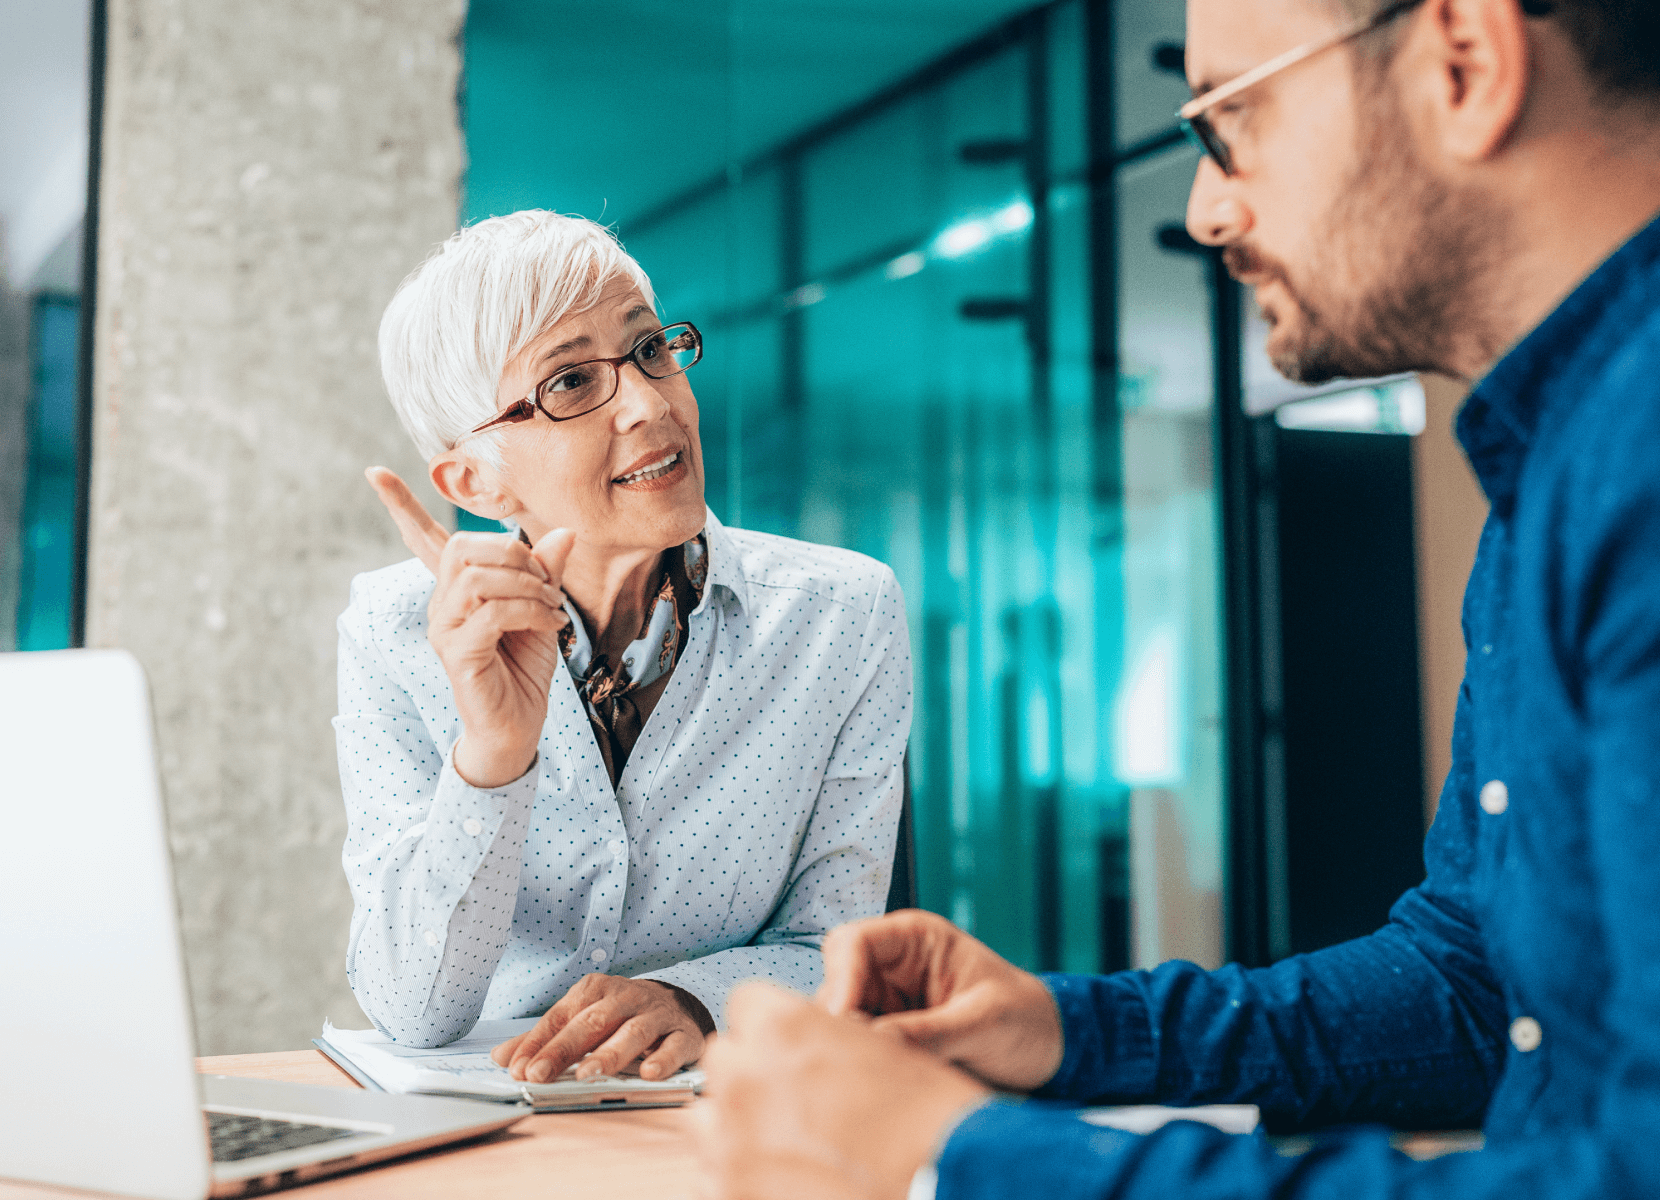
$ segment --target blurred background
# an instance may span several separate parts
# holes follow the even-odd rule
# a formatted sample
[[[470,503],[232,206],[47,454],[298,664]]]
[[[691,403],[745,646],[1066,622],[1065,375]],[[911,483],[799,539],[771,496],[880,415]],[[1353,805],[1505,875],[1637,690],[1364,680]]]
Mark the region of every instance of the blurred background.
[[[1463,654],[1457,606],[1484,508],[1449,432],[1460,393],[1445,381],[1396,378],[1301,390],[1273,375],[1248,300],[1181,227],[1196,156],[1173,126],[1184,84],[1181,0],[722,0],[692,7],[653,0],[60,0],[0,6],[0,649],[123,644],[150,670],[202,1052],[303,1046],[324,1017],[361,1025],[342,975],[348,900],[337,858],[344,825],[332,759],[333,623],[352,575],[406,556],[359,473],[374,461],[423,477],[379,386],[373,332],[396,281],[458,224],[534,206],[607,222],[655,281],[664,319],[696,321],[709,347],[696,376],[711,507],[727,523],[853,548],[892,564],[906,592],[916,669],[906,889],[1027,968],[1097,971],[1186,959],[1262,963],[1369,931],[1422,872],[1418,847],[1441,780]]]

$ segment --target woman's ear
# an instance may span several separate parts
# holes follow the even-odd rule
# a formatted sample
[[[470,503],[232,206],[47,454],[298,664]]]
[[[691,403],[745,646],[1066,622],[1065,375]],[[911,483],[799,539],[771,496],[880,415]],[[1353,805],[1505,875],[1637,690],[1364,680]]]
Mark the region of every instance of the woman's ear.
[[[503,490],[494,475],[466,456],[453,449],[433,458],[429,464],[429,474],[436,491],[454,505],[482,518],[499,520],[518,510],[517,500]]]

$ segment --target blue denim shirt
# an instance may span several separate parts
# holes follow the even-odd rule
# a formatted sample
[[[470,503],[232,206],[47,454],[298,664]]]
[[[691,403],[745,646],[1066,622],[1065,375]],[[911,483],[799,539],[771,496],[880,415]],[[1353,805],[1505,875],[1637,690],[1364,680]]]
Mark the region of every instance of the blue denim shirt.
[[[1390,1198],[1660,1197],[1660,220],[1629,241],[1487,375],[1459,414],[1458,434],[1492,505],[1463,605],[1468,661],[1453,733],[1453,763],[1425,849],[1427,880],[1396,903],[1387,926],[1370,936],[1258,970],[1171,963],[1149,972],[1047,978],[1064,1019],[1065,1061],[1043,1094],[1072,1102],[1258,1103],[1271,1131],[1349,1125],[1301,1156],[1282,1156],[1261,1136],[1231,1137],[1185,1121],[1145,1138],[1094,1128],[1050,1104],[991,1105],[969,1116],[950,1137],[938,1162],[940,1199],[1017,1196]],[[1418,1163],[1389,1148],[1387,1130],[1479,1125],[1487,1148]]]

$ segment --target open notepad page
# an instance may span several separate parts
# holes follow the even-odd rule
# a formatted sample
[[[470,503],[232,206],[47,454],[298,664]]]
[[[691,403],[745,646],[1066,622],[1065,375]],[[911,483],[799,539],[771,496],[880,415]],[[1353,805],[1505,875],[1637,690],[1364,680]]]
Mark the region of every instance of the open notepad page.
[[[701,1070],[684,1070],[665,1080],[647,1081],[633,1075],[576,1080],[573,1067],[553,1081],[539,1084],[519,1082],[491,1060],[490,1053],[499,1043],[533,1028],[536,1018],[479,1022],[467,1037],[438,1048],[422,1048],[396,1044],[376,1030],[342,1030],[326,1022],[321,1040],[388,1092],[456,1095],[512,1101],[530,1099],[540,1107],[546,1102],[575,1101],[599,1093],[632,1095],[642,1100],[655,1093],[682,1093],[702,1086]]]

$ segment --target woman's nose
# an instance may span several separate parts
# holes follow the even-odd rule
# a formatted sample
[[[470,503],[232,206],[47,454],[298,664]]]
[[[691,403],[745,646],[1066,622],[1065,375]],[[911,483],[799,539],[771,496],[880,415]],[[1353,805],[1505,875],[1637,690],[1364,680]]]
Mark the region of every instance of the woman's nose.
[[[1249,211],[1238,195],[1236,187],[1208,155],[1200,160],[1190,192],[1186,216],[1187,229],[1194,239],[1207,246],[1223,246],[1239,240],[1249,231],[1252,222]]]
[[[659,418],[669,410],[668,400],[655,385],[656,381],[646,376],[633,362],[622,364],[619,370],[618,389],[613,408],[613,423],[618,432],[624,432]]]

